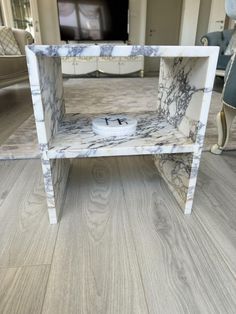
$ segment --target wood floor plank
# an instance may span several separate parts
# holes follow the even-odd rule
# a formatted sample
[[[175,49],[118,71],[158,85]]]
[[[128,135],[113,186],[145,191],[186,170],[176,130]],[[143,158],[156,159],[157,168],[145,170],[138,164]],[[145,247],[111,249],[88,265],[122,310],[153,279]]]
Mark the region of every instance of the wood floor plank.
[[[50,266],[48,265],[43,265],[41,266],[36,266],[17,268],[4,268],[0,269],[0,314],[40,314],[44,298],[46,286],[48,278]]]
[[[138,257],[139,265],[143,280],[144,287],[150,313],[236,313],[236,280],[208,235],[194,213],[190,216],[183,215],[177,204],[165,184],[158,176],[152,160],[147,157],[119,158],[119,167],[124,188],[124,192],[130,223]]]
[[[229,153],[228,159],[226,155],[218,156],[208,153],[204,153],[201,163],[196,195],[195,196],[195,214],[205,229],[205,230],[220,252],[236,279],[236,198],[236,182],[235,178],[236,162],[236,151]],[[235,158],[233,163],[232,156]]]
[[[11,161],[8,160],[4,161],[0,161],[0,206],[2,206],[8,195],[12,189],[17,180],[21,174],[25,167],[27,162],[23,160],[17,162],[15,161]]]
[[[236,173],[236,154],[235,150],[233,151],[224,151],[221,156],[218,157],[220,157],[224,160],[233,172]]]
[[[119,313],[126,314],[144,314],[148,312],[137,260],[124,205],[122,189],[115,159],[108,158],[100,159],[80,160],[75,161],[71,170],[71,177],[66,201],[61,221],[46,295],[43,309],[43,313],[53,314],[66,313],[115,314]]]
[[[23,122],[32,114],[33,110],[32,102],[30,92],[29,83],[22,83],[3,88],[0,89],[0,144],[4,143],[4,142]]]
[[[57,235],[58,225],[50,225],[48,219],[47,208],[43,183],[40,161],[37,160],[33,161],[27,161],[27,164],[19,177],[16,176],[20,173],[16,172],[15,183],[3,202],[0,207],[0,267],[15,267],[25,265],[29,265],[50,264]],[[8,181],[5,175],[0,181]]]

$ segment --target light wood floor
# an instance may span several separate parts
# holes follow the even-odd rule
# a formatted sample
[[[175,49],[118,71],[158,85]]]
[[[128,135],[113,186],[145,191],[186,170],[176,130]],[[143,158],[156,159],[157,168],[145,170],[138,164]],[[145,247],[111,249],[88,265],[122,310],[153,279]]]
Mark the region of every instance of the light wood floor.
[[[48,222],[47,210],[43,187],[40,160],[0,161],[0,313],[35,314],[39,313],[58,314],[106,314],[225,313],[236,314],[236,151],[231,151],[219,156],[203,153],[192,215],[188,216],[183,215],[165,184],[160,178],[150,157],[135,157],[80,159],[73,162],[70,174],[67,195],[60,224],[51,226]]]
[[[30,91],[28,82],[19,84],[13,85],[9,87],[0,89],[0,145],[29,117],[33,112]]]
[[[0,313],[123,313],[236,313],[236,179],[236,151],[219,156],[214,156],[209,153],[204,153],[202,161],[194,204],[194,213],[190,216],[184,216],[162,180],[160,180],[150,157],[132,157],[78,160],[73,163],[70,176],[67,196],[60,224],[55,226],[48,225],[41,170],[39,161],[9,161],[0,163]]]

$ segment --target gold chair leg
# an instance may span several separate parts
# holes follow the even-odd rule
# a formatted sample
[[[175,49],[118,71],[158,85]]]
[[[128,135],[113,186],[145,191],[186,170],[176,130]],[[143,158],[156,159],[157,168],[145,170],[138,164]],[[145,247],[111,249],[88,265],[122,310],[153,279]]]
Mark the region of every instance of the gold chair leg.
[[[227,144],[229,139],[230,129],[232,125],[234,118],[236,114],[236,109],[230,107],[226,105],[223,105],[222,111],[218,113],[216,119],[218,131],[218,143],[212,146],[211,151],[214,154],[221,154],[222,152],[225,148]]]

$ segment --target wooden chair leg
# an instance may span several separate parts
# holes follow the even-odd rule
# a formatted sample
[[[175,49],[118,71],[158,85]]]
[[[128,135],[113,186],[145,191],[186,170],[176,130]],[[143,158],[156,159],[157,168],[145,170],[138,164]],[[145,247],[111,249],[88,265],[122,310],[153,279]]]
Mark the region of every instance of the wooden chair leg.
[[[235,109],[226,105],[223,105],[222,111],[218,113],[216,118],[218,131],[218,143],[212,146],[211,151],[214,154],[221,154],[227,144],[229,139],[230,129],[232,125],[234,118],[236,114],[236,107]]]

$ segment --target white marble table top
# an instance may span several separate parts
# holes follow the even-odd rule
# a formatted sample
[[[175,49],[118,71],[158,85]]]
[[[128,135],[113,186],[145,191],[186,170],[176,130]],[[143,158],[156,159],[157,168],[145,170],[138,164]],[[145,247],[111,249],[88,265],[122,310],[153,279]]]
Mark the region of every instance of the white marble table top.
[[[70,56],[71,57],[85,56],[96,57],[100,56],[103,57],[121,57],[138,56],[161,57],[208,57],[213,54],[218,54],[220,48],[216,46],[152,46],[138,45],[134,46],[128,45],[123,45],[121,46],[104,44],[100,45],[88,45],[78,44],[76,45],[30,45],[26,47],[26,50],[30,50],[37,56],[62,57]]]

